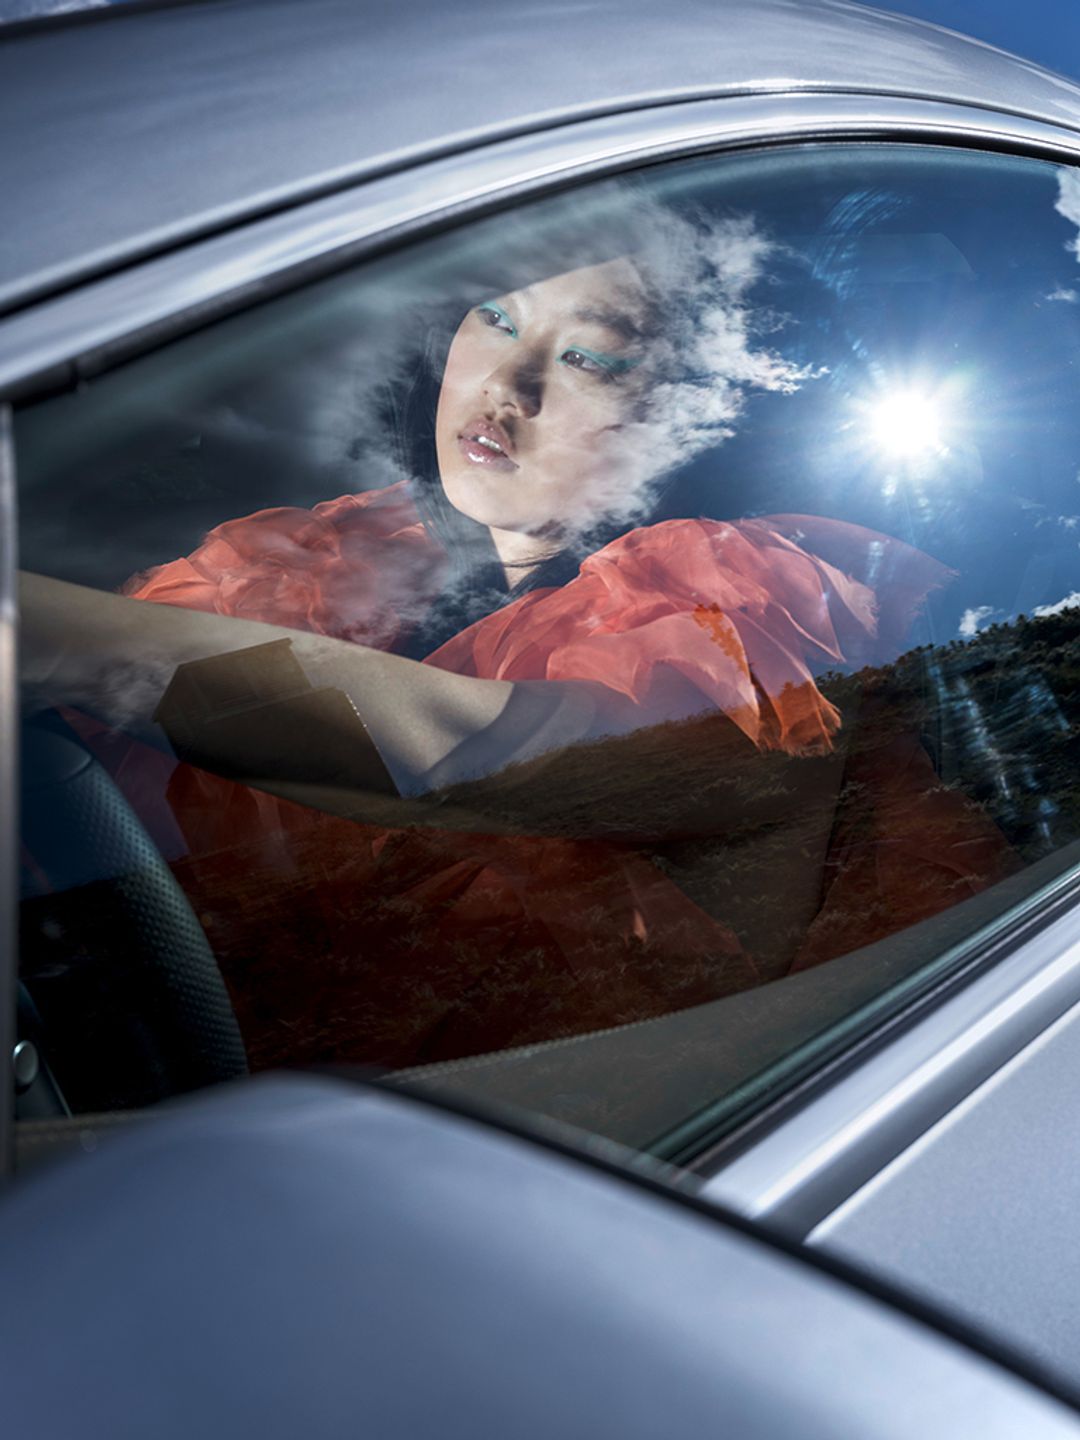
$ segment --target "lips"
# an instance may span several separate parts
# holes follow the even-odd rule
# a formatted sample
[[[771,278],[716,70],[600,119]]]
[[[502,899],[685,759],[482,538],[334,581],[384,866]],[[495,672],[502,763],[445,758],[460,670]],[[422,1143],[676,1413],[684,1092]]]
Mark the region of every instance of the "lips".
[[[482,417],[475,417],[463,427],[457,438],[458,448],[469,463],[505,471],[514,470],[518,467],[511,457],[514,447],[506,430],[498,423]]]

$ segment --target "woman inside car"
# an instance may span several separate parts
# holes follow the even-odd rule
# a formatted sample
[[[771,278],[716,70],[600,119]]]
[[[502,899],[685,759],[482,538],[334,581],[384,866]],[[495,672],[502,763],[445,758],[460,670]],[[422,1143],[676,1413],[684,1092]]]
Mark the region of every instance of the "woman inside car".
[[[167,794],[191,852],[176,868],[226,973],[253,1064],[342,1059],[399,1066],[480,1052],[629,1022],[719,997],[874,939],[998,878],[1009,862],[995,831],[957,797],[943,796],[924,754],[902,736],[859,774],[876,820],[839,859],[826,853],[845,762],[835,751],[845,720],[816,685],[821,671],[894,659],[925,593],[949,578],[943,566],[896,540],[843,522],[800,515],[726,521],[653,518],[668,475],[730,426],[750,388],[794,389],[814,376],[749,343],[746,297],[769,247],[742,219],[707,227],[655,213],[642,219],[637,250],[562,270],[472,306],[397,411],[407,479],[303,509],[271,509],[217,526],[192,554],[134,578],[121,599],[27,578],[29,674],[45,697],[62,674],[64,698],[128,733],[152,734],[155,715],[179,752],[199,761],[172,771]],[[310,725],[265,730],[297,697],[249,709],[230,749],[218,719],[169,716],[181,667],[235,660],[274,639],[284,640],[308,690],[347,697],[346,709],[303,701]],[[767,840],[769,872],[789,890],[782,935],[755,946],[705,897],[697,904],[665,855],[690,839],[751,833]],[[767,753],[804,766],[779,806],[752,792]],[[400,795],[444,797],[426,818],[376,796],[383,766]],[[811,832],[825,866],[800,882],[788,865]],[[357,763],[328,785],[322,759],[344,749]],[[490,785],[482,806],[453,818],[469,782]],[[186,671],[209,692],[223,671]]]

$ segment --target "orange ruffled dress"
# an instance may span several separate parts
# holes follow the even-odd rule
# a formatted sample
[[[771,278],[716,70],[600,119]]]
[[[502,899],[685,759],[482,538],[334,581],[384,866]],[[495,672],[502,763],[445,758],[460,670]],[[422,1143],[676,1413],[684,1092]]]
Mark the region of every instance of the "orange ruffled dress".
[[[314,812],[186,766],[160,762],[155,776],[114,749],[111,768],[143,814],[174,818],[187,849],[173,864],[207,931],[232,994],[253,1065],[346,1061],[397,1066],[451,1058],[630,1022],[718,998],[764,979],[731,929],[692,901],[642,847],[601,840],[474,834],[419,828],[385,830]],[[426,663],[482,679],[583,681],[609,703],[613,731],[720,710],[759,750],[826,753],[842,719],[813,681],[824,670],[892,660],[924,595],[950,577],[943,566],[901,542],[843,522],[802,515],[736,521],[675,520],[632,531],[589,557],[568,585],[532,592],[472,625],[427,657]],[[446,557],[422,525],[403,484],[302,509],[273,509],[218,526],[192,555],[133,578],[125,593],[143,599],[279,624],[391,650],[403,642],[439,593]],[[905,846],[927,866],[919,807],[942,803],[929,765],[906,794],[903,825],[886,805],[888,833],[863,832],[855,855],[849,837],[836,878],[854,896],[872,888],[884,845],[890,866],[904,868]],[[965,813],[950,818],[958,843],[946,858],[940,900],[923,884],[917,909],[927,914],[1000,877],[1008,856],[996,830]],[[809,952],[792,966],[828,958],[818,925]],[[893,905],[887,925],[894,929],[922,916]],[[847,929],[842,949],[877,938]]]

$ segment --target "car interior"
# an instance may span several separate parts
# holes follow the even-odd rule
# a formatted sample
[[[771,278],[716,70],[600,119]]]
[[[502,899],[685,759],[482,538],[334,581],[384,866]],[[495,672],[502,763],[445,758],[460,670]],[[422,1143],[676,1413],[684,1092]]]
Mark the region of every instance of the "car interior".
[[[20,1033],[38,1056],[18,1083],[22,1163],[31,1163],[44,1132],[69,1137],[96,1115],[137,1113],[167,1098],[274,1065],[344,1065],[402,1084],[523,1108],[681,1163],[965,964],[1077,859],[1080,801],[1073,783],[1080,609],[1080,412],[1064,398],[1080,333],[1079,209],[1068,172],[1047,162],[904,145],[829,145],[672,163],[490,215],[159,345],[81,387],[24,405],[15,420],[22,568],[104,593],[195,549],[216,524],[275,506],[303,507],[389,485],[403,476],[387,431],[415,377],[418,353],[444,347],[447,322],[482,301],[566,269],[595,220],[592,255],[615,254],[634,206],[660,208],[726,240],[710,272],[741,353],[777,355],[800,379],[784,386],[728,374],[730,413],[666,481],[641,522],[828,517],[869,536],[837,568],[881,597],[901,592],[913,623],[888,649],[818,661],[814,683],[843,719],[832,754],[760,753],[712,715],[695,715],[594,741],[420,800],[364,793],[330,815],[317,785],[295,787],[285,804],[316,819],[266,828],[259,788],[203,773],[205,815],[234,805],[231,849],[176,818],[177,756],[63,703],[27,714],[23,730]],[[704,957],[716,980],[711,996],[630,1011],[557,981],[541,944],[439,1008],[448,968],[478,966],[438,878],[449,843],[497,862],[521,836],[642,864],[738,941],[738,952]],[[376,818],[386,834],[428,837],[431,868],[410,880],[409,901],[349,885],[354,853]],[[946,578],[917,596],[884,537],[933,560]],[[405,1013],[418,995],[436,1018],[417,1041]],[[413,953],[432,925],[447,937],[445,955]],[[903,817],[917,792],[918,834]],[[400,949],[378,953],[393,925]]]

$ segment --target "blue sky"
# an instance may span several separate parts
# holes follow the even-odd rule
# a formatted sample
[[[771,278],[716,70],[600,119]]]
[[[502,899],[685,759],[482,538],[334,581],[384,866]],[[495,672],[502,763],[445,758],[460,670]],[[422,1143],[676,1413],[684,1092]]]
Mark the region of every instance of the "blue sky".
[[[878,8],[889,9],[959,30],[1080,79],[1080,0],[878,0]],[[118,2],[114,0],[0,0],[0,20],[50,13]]]
[[[1080,78],[1080,0],[878,0],[878,7],[909,15],[957,30],[1022,55],[1061,72]]]

